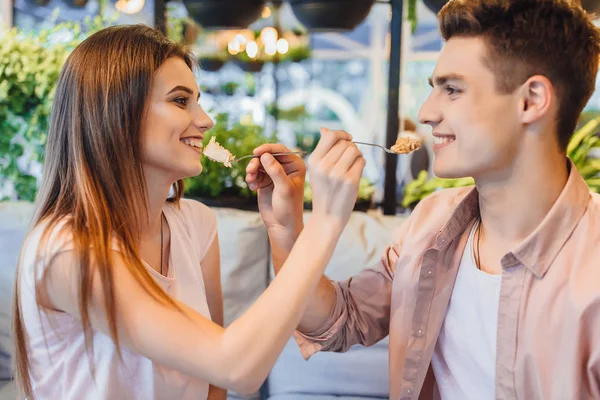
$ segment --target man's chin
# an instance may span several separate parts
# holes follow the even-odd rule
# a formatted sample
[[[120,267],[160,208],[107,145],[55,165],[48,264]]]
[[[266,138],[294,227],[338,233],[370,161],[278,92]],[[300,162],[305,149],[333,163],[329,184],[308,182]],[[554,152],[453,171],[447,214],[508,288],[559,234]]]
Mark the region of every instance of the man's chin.
[[[443,179],[457,179],[464,178],[470,176],[469,174],[464,171],[454,168],[447,167],[441,166],[437,166],[434,164],[433,168],[433,172],[436,177]]]

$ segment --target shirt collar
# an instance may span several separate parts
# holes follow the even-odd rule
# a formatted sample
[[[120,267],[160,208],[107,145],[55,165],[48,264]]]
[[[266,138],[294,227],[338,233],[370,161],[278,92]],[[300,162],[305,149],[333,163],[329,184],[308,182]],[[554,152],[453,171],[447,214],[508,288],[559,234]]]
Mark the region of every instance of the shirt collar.
[[[570,170],[567,182],[557,200],[541,223],[517,249],[505,255],[501,261],[504,268],[516,266],[521,263],[537,277],[542,278],[570,236],[587,209],[591,195],[588,187],[571,160],[568,161]],[[444,250],[451,242],[464,233],[466,229],[479,215],[479,195],[477,189],[473,188],[459,203],[449,220],[436,237],[435,245],[440,250]]]

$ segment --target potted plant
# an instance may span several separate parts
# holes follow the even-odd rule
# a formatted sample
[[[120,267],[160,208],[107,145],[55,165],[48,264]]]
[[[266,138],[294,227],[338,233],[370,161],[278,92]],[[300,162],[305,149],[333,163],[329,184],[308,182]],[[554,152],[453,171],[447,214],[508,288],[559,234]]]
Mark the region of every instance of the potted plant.
[[[208,206],[236,208],[250,210],[257,210],[255,195],[247,187],[245,180],[245,170],[249,160],[244,160],[233,164],[231,168],[226,167],[222,164],[210,161],[205,157],[201,157],[203,172],[197,177],[186,179],[185,186],[185,193],[187,197],[198,199]],[[207,132],[205,139],[206,143],[214,136],[216,140],[235,155],[239,157],[251,154],[255,148],[265,143],[275,141],[274,137],[265,137],[262,126],[252,125],[234,124],[230,122],[227,114],[221,114],[216,117],[216,123],[214,128]]]
[[[260,16],[265,4],[265,0],[182,0],[188,11],[189,16],[205,28],[211,28],[215,29],[220,28],[246,28]]]
[[[297,46],[290,48],[288,52],[285,55],[281,56],[281,62],[300,62],[310,58],[311,56],[311,47],[304,45],[300,45],[302,46]]]
[[[222,53],[218,54],[217,53],[213,54],[203,54],[198,60],[202,70],[212,72],[216,72],[220,70],[224,66],[227,61],[227,54]]]
[[[233,96],[238,88],[240,87],[240,84],[236,82],[233,82],[229,81],[231,82],[226,82],[221,85],[221,89],[223,93],[229,96]]]
[[[241,52],[236,55],[234,59],[235,60],[235,64],[239,66],[243,71],[251,73],[257,73],[262,70],[266,60],[261,57],[252,59],[248,56],[246,52]]]
[[[291,7],[296,18],[310,31],[345,31],[352,30],[358,26],[368,15],[376,0],[290,0]]]
[[[61,23],[50,29],[43,29],[36,33],[25,34],[15,28],[0,35],[0,194],[3,187],[12,199],[33,201],[37,191],[37,174],[33,170],[42,168],[50,111],[60,70],[70,51],[88,35],[104,26],[104,21],[99,17],[92,19],[86,18],[84,27],[77,23]],[[52,35],[66,28],[76,35],[69,43],[56,43],[52,41]]]
[[[283,120],[295,122],[301,121],[309,117],[309,115],[304,104],[292,107],[288,109],[281,109],[277,107],[275,103],[270,103],[266,108],[267,113],[275,117],[279,120]]]

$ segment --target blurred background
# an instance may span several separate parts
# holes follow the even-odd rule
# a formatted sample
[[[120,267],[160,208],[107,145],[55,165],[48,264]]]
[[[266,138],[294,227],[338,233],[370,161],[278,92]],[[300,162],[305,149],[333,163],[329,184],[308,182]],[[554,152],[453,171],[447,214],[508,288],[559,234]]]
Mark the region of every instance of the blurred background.
[[[202,65],[195,75],[202,94],[200,102],[217,124],[206,136],[206,142],[212,136],[238,156],[248,155],[261,143],[276,141],[307,152],[307,158],[318,142],[320,127],[346,130],[359,140],[389,146],[400,133],[418,135],[426,145],[410,155],[387,156],[378,148],[362,147],[367,162],[356,207],[327,268],[327,277],[341,281],[378,262],[391,239],[393,230],[403,223],[419,200],[441,188],[474,184],[471,178],[444,180],[432,176],[431,130],[416,123],[417,111],[430,91],[428,80],[442,45],[435,16],[446,0],[171,0],[0,0],[0,400],[15,400],[11,369],[10,315],[15,268],[34,208],[33,203],[43,168],[47,126],[57,79],[62,65],[72,49],[92,33],[109,25],[141,23],[156,27],[173,40],[188,44]],[[226,326],[241,315],[265,290],[273,278],[268,234],[256,208],[256,200],[244,182],[245,163],[239,162],[232,169],[204,160],[203,174],[186,182],[186,196],[202,201],[214,209],[218,219],[225,320]],[[260,391],[248,397],[229,392],[231,400],[367,400],[388,398],[388,338],[367,349],[357,345],[344,354],[322,353],[304,362],[292,337]],[[600,95],[597,90],[587,106],[567,151],[592,191],[600,192]],[[590,0],[582,2],[589,11],[597,11],[600,1]],[[311,209],[311,192],[308,183],[305,188],[305,208]]]
[[[441,187],[471,184],[471,179],[447,181],[437,179],[431,175],[432,152],[429,130],[415,123],[418,110],[430,90],[427,82],[442,44],[435,15],[445,0],[345,0],[298,0],[280,1],[244,0],[175,0],[166,2],[150,0],[0,0],[1,45],[0,56],[0,199],[33,200],[41,173],[46,126],[56,80],[65,56],[87,35],[107,25],[141,23],[157,27],[173,40],[188,43],[203,68],[197,72],[197,80],[202,92],[201,104],[218,123],[212,133],[236,155],[248,155],[257,144],[275,140],[310,153],[318,141],[320,127],[348,130],[357,140],[385,145],[393,135],[406,131],[422,137],[426,145],[418,152],[390,160],[377,148],[363,147],[367,161],[358,209],[379,208],[387,201],[386,214],[409,212],[424,196]],[[203,175],[188,181],[187,194],[215,205],[252,208],[255,202],[243,181],[244,164],[230,171],[214,164],[207,164]],[[600,190],[597,178],[597,130],[595,125],[571,154],[586,173],[592,190]],[[598,114],[600,96],[597,91],[589,103],[581,125]],[[398,10],[396,30],[391,29],[394,6]],[[588,1],[584,5],[593,12],[598,2]],[[394,106],[389,100],[396,92],[400,106]],[[397,52],[393,66],[388,62],[392,49]],[[307,185],[306,202],[310,208],[310,191]]]

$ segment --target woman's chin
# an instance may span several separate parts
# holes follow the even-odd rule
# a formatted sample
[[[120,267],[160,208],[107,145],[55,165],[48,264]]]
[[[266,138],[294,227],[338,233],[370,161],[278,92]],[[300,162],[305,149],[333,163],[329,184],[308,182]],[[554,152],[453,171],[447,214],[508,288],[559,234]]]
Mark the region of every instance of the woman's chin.
[[[198,161],[198,165],[187,166],[187,168],[183,169],[180,170],[178,174],[176,174],[180,177],[177,179],[182,179],[191,178],[195,177],[201,174],[203,170],[202,166]]]
[[[199,166],[190,171],[190,175],[186,177],[190,178],[195,177],[201,174],[203,170],[202,166],[200,163]]]

